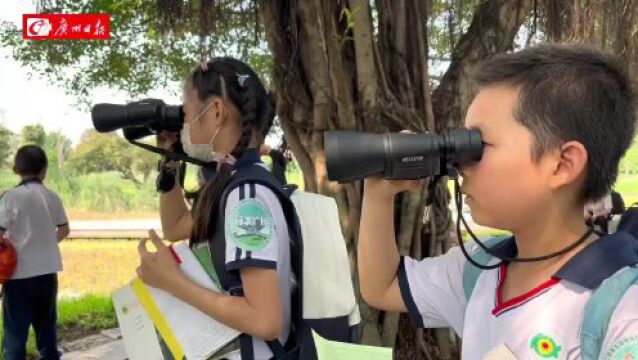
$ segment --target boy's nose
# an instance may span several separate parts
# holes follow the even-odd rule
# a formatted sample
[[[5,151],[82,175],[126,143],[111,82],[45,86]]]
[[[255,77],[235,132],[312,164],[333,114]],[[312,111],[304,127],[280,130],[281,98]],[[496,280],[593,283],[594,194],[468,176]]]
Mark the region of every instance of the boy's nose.
[[[471,171],[470,166],[466,165],[458,168],[460,177],[466,178]]]

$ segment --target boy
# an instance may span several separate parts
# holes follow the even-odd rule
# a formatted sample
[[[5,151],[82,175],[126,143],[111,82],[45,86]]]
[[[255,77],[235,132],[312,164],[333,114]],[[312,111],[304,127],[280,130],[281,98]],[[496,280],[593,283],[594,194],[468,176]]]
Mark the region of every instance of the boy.
[[[60,355],[57,348],[56,325],[57,272],[62,271],[62,262],[58,243],[69,235],[68,220],[59,197],[42,184],[47,172],[47,158],[45,153],[39,146],[27,145],[20,148],[15,155],[13,171],[22,178],[18,186],[6,192],[0,200],[0,236],[5,236],[16,248],[18,259],[16,270],[12,278],[3,285],[2,307],[3,317],[3,352],[5,360],[24,360],[26,356],[26,345],[29,328],[33,324],[40,359],[59,359]]]
[[[480,130],[485,143],[483,157],[479,162],[461,169],[462,189],[474,220],[479,224],[512,232],[513,236],[494,249],[503,257],[529,258],[542,256],[562,250],[586,236],[586,241],[570,251],[543,261],[506,263],[497,270],[482,270],[470,299],[466,299],[463,284],[463,270],[468,261],[457,247],[442,256],[417,261],[408,257],[400,258],[395,242],[392,200],[397,193],[420,186],[416,181],[366,180],[359,243],[359,267],[362,295],[371,306],[388,311],[407,312],[416,327],[451,327],[463,338],[462,359],[482,359],[491,351],[521,359],[581,359],[580,329],[587,301],[601,282],[625,266],[638,264],[635,237],[620,233],[600,238],[590,232],[583,219],[583,206],[588,201],[599,199],[609,191],[617,176],[619,161],[632,141],[635,128],[635,100],[627,77],[610,57],[595,50],[577,46],[548,45],[497,56],[481,65],[473,76],[481,87],[466,114],[466,127]],[[638,286],[633,285],[626,293],[614,311],[601,348],[601,359],[638,355]]]

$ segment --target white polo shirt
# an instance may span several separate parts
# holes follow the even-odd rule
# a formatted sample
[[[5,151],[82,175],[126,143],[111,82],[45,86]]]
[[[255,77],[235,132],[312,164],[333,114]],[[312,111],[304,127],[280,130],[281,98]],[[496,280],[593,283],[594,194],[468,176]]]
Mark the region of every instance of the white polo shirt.
[[[507,265],[498,269],[481,271],[469,303],[465,297],[463,287],[463,270],[467,261],[458,247],[441,256],[417,261],[408,257],[403,258],[398,274],[401,291],[413,325],[426,328],[450,327],[463,338],[462,359],[481,359],[492,350],[505,347],[518,359],[580,359],[580,329],[584,314],[585,305],[594,291],[602,281],[624,267],[638,263],[638,240],[626,233],[617,233],[599,239],[580,252],[567,263],[550,279],[524,295],[505,301],[501,298],[501,290],[507,275]],[[625,294],[612,316],[601,350],[601,359],[638,359],[638,286],[633,285]],[[516,254],[515,239],[511,238],[495,248],[501,255],[512,256]]]
[[[0,199],[0,230],[6,231],[5,235],[12,243],[16,249],[18,257],[17,267],[12,279],[23,279],[62,271],[62,261],[57,239],[56,227],[68,224],[68,220],[60,198],[53,192],[49,190],[38,180],[26,180],[16,187],[6,192]]]

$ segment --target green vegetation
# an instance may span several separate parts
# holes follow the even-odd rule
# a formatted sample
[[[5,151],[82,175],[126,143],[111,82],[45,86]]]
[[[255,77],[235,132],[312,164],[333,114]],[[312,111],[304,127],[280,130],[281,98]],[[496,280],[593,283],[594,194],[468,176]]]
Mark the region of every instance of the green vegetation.
[[[10,145],[8,151],[0,153],[4,158],[0,159],[0,164],[5,163],[0,168],[0,192],[18,185],[19,179],[11,170],[13,157],[18,147],[27,144],[36,144],[43,147],[49,160],[46,185],[60,195],[68,211],[92,212],[101,213],[142,212],[154,211],[158,208],[154,183],[156,175],[155,167],[159,156],[134,146],[114,133],[100,134],[92,130],[85,132],[77,146],[72,149],[70,140],[59,132],[47,133],[41,125],[25,125],[19,135],[3,132],[1,141]]]
[[[621,162],[620,169],[621,174],[628,175],[638,175],[638,138],[634,143],[632,147],[630,147],[626,154]]]
[[[65,336],[65,330],[77,329],[89,332],[93,332],[115,327],[117,322],[110,295],[101,295],[89,294],[77,299],[61,299],[58,305],[58,323],[60,327],[60,334],[63,340]]]
[[[94,173],[75,176],[61,172],[55,168],[51,168],[45,181],[47,186],[60,195],[68,212],[96,212],[101,213],[148,212],[157,210],[158,202],[154,184],[156,176],[150,176],[146,182],[139,186],[129,180],[122,179],[120,175],[114,172]],[[19,178],[6,168],[0,171],[0,192],[11,188],[19,183]]]
[[[620,176],[615,188],[622,195],[626,205],[629,205],[638,202],[638,174],[633,175],[622,175]]]

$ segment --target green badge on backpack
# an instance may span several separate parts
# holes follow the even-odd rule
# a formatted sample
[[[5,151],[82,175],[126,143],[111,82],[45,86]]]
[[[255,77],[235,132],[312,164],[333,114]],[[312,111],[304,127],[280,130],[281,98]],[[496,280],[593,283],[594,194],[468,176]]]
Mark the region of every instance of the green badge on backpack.
[[[264,249],[268,244],[273,236],[274,232],[274,226],[272,217],[269,211],[260,203],[253,199],[246,199],[240,201],[232,211],[228,221],[226,223],[226,232],[237,247],[247,251],[256,251]]]
[[[620,339],[613,343],[606,352],[605,356],[600,358],[612,360],[631,360],[638,359],[638,335],[631,335]]]

